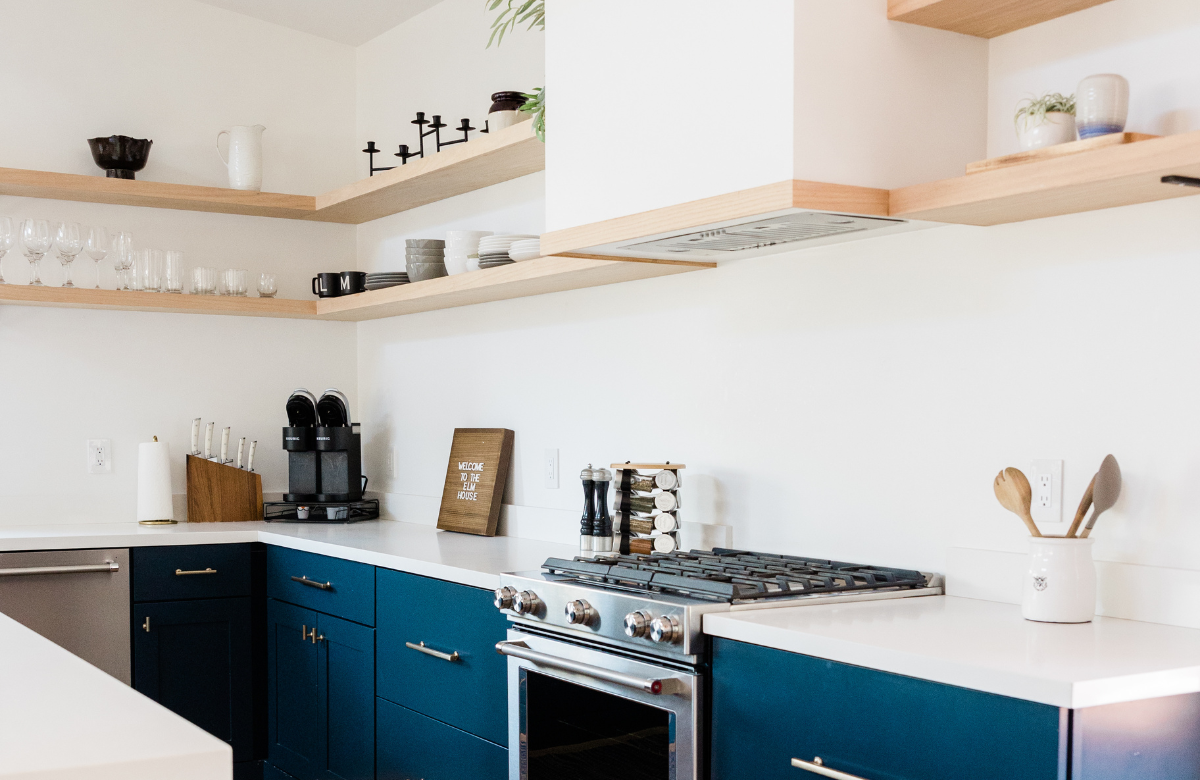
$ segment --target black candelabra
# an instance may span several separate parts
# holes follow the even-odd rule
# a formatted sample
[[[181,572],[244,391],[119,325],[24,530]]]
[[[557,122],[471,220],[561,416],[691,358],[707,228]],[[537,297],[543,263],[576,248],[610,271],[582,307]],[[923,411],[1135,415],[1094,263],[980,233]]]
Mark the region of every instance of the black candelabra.
[[[469,133],[477,129],[471,126],[469,118],[463,118],[459,127],[454,130],[463,134],[462,138],[443,142],[440,137],[440,130],[449,126],[442,122],[441,115],[432,115],[432,119],[425,119],[425,112],[416,112],[416,119],[410,123],[418,126],[419,136],[418,151],[411,151],[407,144],[399,144],[398,151],[394,156],[399,157],[402,165],[406,164],[408,159],[416,157],[423,158],[425,154],[425,137],[434,136],[435,151],[440,151],[444,147],[467,142],[469,138]],[[392,170],[396,166],[380,167],[374,166],[374,154],[383,152],[376,147],[374,141],[369,141],[363,152],[369,155],[370,176],[377,172]],[[479,133],[489,133],[488,121],[484,127]]]

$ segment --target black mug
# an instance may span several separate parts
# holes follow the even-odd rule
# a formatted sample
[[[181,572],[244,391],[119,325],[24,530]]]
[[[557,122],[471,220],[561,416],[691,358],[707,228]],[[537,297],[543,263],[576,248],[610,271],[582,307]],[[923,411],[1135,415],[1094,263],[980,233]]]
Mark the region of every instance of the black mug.
[[[367,276],[366,272],[350,271],[341,272],[340,277],[339,295],[347,295],[366,291],[366,280]]]
[[[322,298],[331,297],[336,297],[340,295],[340,274],[336,273],[321,273],[312,279],[312,293]]]

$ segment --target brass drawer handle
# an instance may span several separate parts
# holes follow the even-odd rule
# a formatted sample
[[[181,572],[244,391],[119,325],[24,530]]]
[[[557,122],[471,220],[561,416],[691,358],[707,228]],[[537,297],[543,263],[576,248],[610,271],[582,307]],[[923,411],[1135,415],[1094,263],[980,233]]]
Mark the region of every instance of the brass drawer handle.
[[[426,646],[423,641],[415,644],[411,642],[405,642],[406,647],[431,656],[450,662],[457,662],[461,660],[461,657],[457,651],[450,653],[446,653],[435,650]]]
[[[314,587],[323,590],[333,590],[333,585],[329,582],[322,583],[309,579],[305,576],[291,576],[291,580],[307,586]]]
[[[791,767],[800,768],[812,773],[837,780],[864,780],[864,778],[824,767],[824,763],[820,757],[815,757],[812,762],[806,762],[796,758],[791,758]]]
[[[199,575],[216,574],[218,571],[212,568],[207,568],[202,570],[186,570],[176,569],[175,574],[176,576]]]

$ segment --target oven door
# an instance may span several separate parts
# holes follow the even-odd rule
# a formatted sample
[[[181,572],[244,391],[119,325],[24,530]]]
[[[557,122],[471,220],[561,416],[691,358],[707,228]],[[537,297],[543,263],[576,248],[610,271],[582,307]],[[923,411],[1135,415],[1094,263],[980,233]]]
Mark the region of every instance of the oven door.
[[[508,659],[509,741],[509,780],[687,780],[699,780],[700,768],[702,677],[686,666],[674,667],[510,628],[507,641],[496,646]]]

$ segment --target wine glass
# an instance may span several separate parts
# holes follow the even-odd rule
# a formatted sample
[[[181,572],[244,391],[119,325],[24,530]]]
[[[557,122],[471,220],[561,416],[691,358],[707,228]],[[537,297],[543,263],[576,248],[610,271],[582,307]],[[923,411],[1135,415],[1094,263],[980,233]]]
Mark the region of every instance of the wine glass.
[[[20,237],[23,248],[31,267],[31,278],[29,284],[33,286],[44,286],[39,277],[39,265],[43,256],[52,246],[54,238],[49,220],[27,218],[22,223]]]
[[[85,248],[86,254],[95,261],[96,275],[96,289],[100,289],[100,263],[108,255],[110,241],[107,229],[101,226],[94,226],[89,229]]]
[[[15,244],[17,239],[17,229],[11,217],[4,216],[0,216],[0,261]],[[0,284],[5,284],[2,272],[2,268],[0,268]]]
[[[113,260],[113,267],[117,274],[117,285],[116,289],[128,291],[129,289],[127,276],[126,272],[131,268],[133,257],[133,246],[131,233],[122,231],[115,234],[112,239],[111,246],[111,253]]]
[[[62,287],[74,287],[71,277],[71,265],[78,254],[82,251],[86,239],[86,235],[79,223],[62,223],[57,226],[55,240],[59,261],[63,268],[64,280]]]

